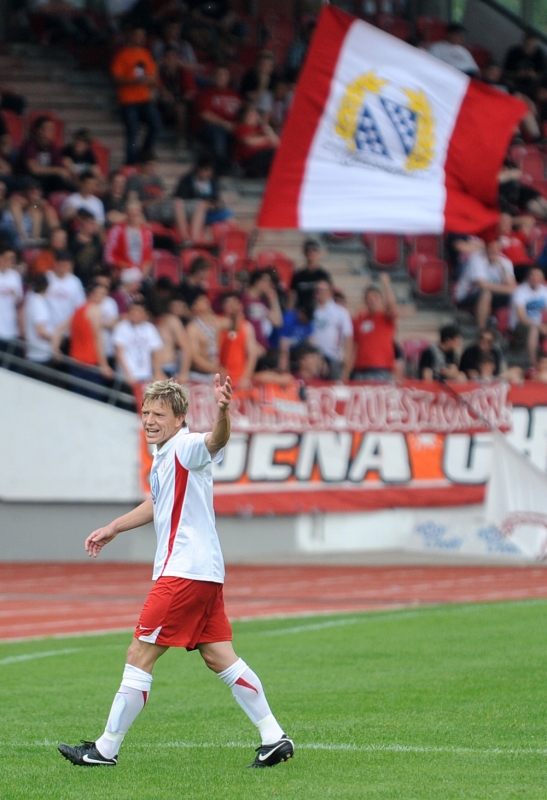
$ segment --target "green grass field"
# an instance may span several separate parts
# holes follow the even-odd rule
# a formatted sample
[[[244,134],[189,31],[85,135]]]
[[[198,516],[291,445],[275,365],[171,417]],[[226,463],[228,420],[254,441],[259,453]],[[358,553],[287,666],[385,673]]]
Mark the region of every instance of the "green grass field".
[[[246,770],[258,744],[254,729],[233,700],[227,687],[205,668],[198,654],[171,650],[157,663],[150,702],[126,738],[117,768],[77,768],[58,755],[55,744],[100,736],[121,675],[129,635],[108,635],[0,644],[0,800],[176,800],[201,798],[229,800],[355,798],[426,800],[522,798],[546,800],[547,792],[546,690],[547,639],[545,623],[547,600],[518,603],[432,607],[406,611],[237,623],[233,626],[236,650],[261,676],[274,712],[296,742],[296,758],[271,770]]]

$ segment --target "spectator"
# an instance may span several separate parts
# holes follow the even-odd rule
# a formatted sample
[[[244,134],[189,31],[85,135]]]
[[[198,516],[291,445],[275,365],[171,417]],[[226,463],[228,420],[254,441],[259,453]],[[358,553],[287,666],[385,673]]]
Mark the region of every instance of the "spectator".
[[[141,150],[148,152],[152,151],[161,128],[161,119],[152,95],[152,90],[158,86],[157,67],[149,50],[145,47],[146,35],[144,28],[136,26],[128,32],[126,45],[119,50],[114,57],[111,67],[111,73],[117,86],[118,101],[126,131],[126,163],[130,165],[137,162],[139,151],[138,144],[139,128],[141,121],[147,125],[147,134]]]
[[[245,315],[248,321],[253,325],[258,346],[259,355],[263,355],[269,346],[269,339],[274,329],[282,327],[283,321],[282,313],[277,293],[270,274],[267,270],[255,270],[250,276],[248,285],[242,297]]]
[[[461,278],[470,255],[484,249],[484,241],[477,236],[455,233],[452,232],[447,234],[446,243],[447,256],[456,282]]]
[[[301,29],[298,36],[290,45],[287,51],[285,62],[285,70],[289,81],[295,82],[302,67],[316,26],[316,22],[310,19]]]
[[[93,215],[99,226],[104,227],[106,219],[104,207],[103,203],[97,195],[98,189],[98,180],[92,172],[84,172],[80,174],[79,183],[79,191],[68,196],[64,202],[61,211],[62,218],[65,223],[73,220],[79,210],[84,209]]]
[[[127,318],[119,322],[113,330],[113,342],[115,347],[116,359],[118,370],[128,385],[132,387],[138,383],[164,379],[164,375],[161,368],[163,342],[156,328],[148,319],[148,314],[143,300],[134,299],[129,307]]]
[[[192,362],[190,376],[190,380],[201,382],[212,383],[216,373],[220,373],[222,380],[226,374],[219,361],[219,334],[221,327],[221,320],[213,311],[207,294],[204,290],[196,289],[188,305],[192,314],[192,320],[188,325],[187,330],[190,341],[192,353]]]
[[[480,365],[479,361],[481,354],[486,353],[490,354],[494,358],[495,364],[493,372],[494,376],[499,377],[504,369],[502,352],[496,343],[495,329],[488,328],[480,332],[477,342],[469,346],[464,350],[459,363],[459,369],[464,372],[468,379],[473,380],[477,379],[480,375]]]
[[[503,66],[504,72],[504,80],[512,91],[521,93],[535,100],[537,96],[538,89],[544,84],[547,70],[547,61],[541,47],[539,37],[533,32],[527,32],[524,36],[522,43],[509,49],[506,55]]]
[[[275,132],[280,135],[284,127],[293,98],[293,91],[289,83],[285,80],[280,79],[276,83],[273,92],[272,110],[270,117],[270,124]]]
[[[541,339],[547,335],[547,287],[544,282],[543,271],[537,267],[532,267],[529,271],[525,282],[519,285],[513,294],[511,309],[511,327],[515,330],[520,327],[526,332],[528,356],[531,367],[536,366],[538,349]]]
[[[207,291],[208,285],[208,281],[211,270],[211,262],[206,258],[199,256],[193,260],[185,277],[179,288],[179,293],[182,299],[189,307],[194,298],[196,290],[200,290]]]
[[[164,182],[157,172],[157,162],[151,153],[143,153],[139,160],[139,171],[128,179],[127,190],[130,196],[136,196],[141,204],[146,220],[158,222],[167,226],[173,225],[175,221],[174,200],[166,195]]]
[[[77,309],[85,303],[86,297],[81,281],[73,273],[73,258],[69,250],[58,253],[53,270],[47,273],[48,289],[45,296],[51,314],[52,322],[55,328],[61,325],[66,325]]]
[[[72,143],[65,146],[62,151],[63,164],[70,173],[73,180],[77,182],[84,173],[90,173],[100,182],[104,177],[91,146],[92,141],[92,137],[89,130],[85,128],[80,128],[74,132],[72,139]]]
[[[104,198],[104,206],[106,217],[106,223],[109,226],[125,222],[127,218],[126,212],[127,192],[127,177],[121,172],[115,172],[110,175],[108,190]]]
[[[1,216],[0,233],[9,239],[15,249],[21,249],[43,244],[50,231],[59,226],[59,220],[56,212],[50,204],[43,198],[41,184],[32,178],[27,184],[24,193],[13,194],[9,199],[7,208]]]
[[[503,168],[499,174],[499,191],[498,200],[502,212],[517,218],[524,211],[542,219],[547,219],[547,200],[536,189],[522,182],[522,171],[511,161],[506,158]]]
[[[59,254],[67,250],[68,246],[68,238],[67,233],[62,227],[57,227],[52,229],[49,236],[48,247],[41,249],[35,258],[31,263],[30,268],[31,275],[44,274],[54,270],[55,263]]]
[[[460,331],[455,325],[446,325],[439,330],[439,344],[432,343],[422,352],[419,363],[419,377],[424,380],[434,380],[441,381],[448,380],[465,382],[466,376],[459,368],[459,352],[461,348],[462,338]]]
[[[80,363],[76,365],[72,363],[69,368],[70,373],[75,377],[103,385],[102,377],[108,378],[113,376],[113,372],[108,362],[104,348],[102,313],[102,305],[107,296],[107,288],[100,283],[94,283],[89,286],[85,304],[76,309],[71,319],[67,325],[69,329],[69,356]],[[92,397],[102,397],[91,392],[76,390],[80,393]],[[101,376],[95,370],[88,367],[100,368]]]
[[[271,348],[257,363],[253,377],[253,383],[266,384],[270,386],[267,388],[268,396],[272,395],[272,385],[283,388],[283,393],[281,396],[284,400],[289,399],[290,401],[297,402],[301,400],[299,382],[292,374],[288,368],[283,365],[283,357],[279,348]],[[275,390],[273,394],[279,396]]]
[[[478,372],[477,379],[481,382],[489,382],[495,380],[496,358],[492,352],[480,352],[478,359]]]
[[[365,309],[354,319],[353,326],[353,380],[374,380],[383,381],[393,379],[395,362],[394,338],[396,331],[397,307],[389,276],[386,272],[381,272],[380,277],[382,289],[370,285],[364,292]]]
[[[50,117],[43,115],[36,118],[32,125],[30,135],[22,147],[19,155],[18,170],[20,174],[29,175],[39,181],[45,194],[56,191],[75,191],[70,171],[63,164],[63,157],[60,149],[55,143],[55,123]]]
[[[193,73],[182,66],[176,49],[172,47],[167,47],[159,68],[160,94],[159,107],[165,123],[175,125],[177,139],[176,143],[179,148],[183,148],[188,137],[188,122],[191,116],[194,101],[197,94],[197,89]]]
[[[106,262],[119,272],[132,267],[136,267],[147,277],[152,269],[153,257],[153,238],[152,233],[145,222],[140,201],[129,201],[126,208],[127,222],[114,225],[108,232],[104,254]]]
[[[111,280],[109,275],[103,272],[95,275],[93,279],[93,283],[102,285],[106,291],[106,295],[101,304],[101,317],[103,344],[105,355],[110,366],[114,369],[115,361],[115,353],[112,338],[112,331],[119,319],[119,313],[117,304],[114,298],[110,296],[111,286]]]
[[[85,286],[93,280],[94,283],[95,275],[100,271],[103,253],[103,238],[102,231],[95,217],[87,209],[81,208],[76,215],[77,231],[71,236],[69,248],[74,258],[74,272]]]
[[[296,307],[305,307],[308,313],[312,318],[316,302],[315,293],[316,284],[320,281],[330,281],[330,274],[321,265],[322,249],[317,239],[309,238],[304,241],[303,248],[305,263],[304,267],[296,271],[292,279],[291,285],[291,289]]]
[[[156,299],[155,325],[163,342],[163,349],[161,355],[161,368],[166,377],[173,377],[179,383],[184,384],[188,383],[192,356],[189,337],[180,319],[169,311],[170,299]]]
[[[51,39],[60,40],[74,46],[104,44],[105,39],[99,30],[93,18],[84,9],[80,0],[30,0],[29,9],[32,13],[41,14],[44,27]]]
[[[280,352],[279,363],[280,367],[284,370],[289,369],[294,361],[294,354],[296,349],[308,342],[313,332],[313,324],[307,308],[303,307],[297,307],[294,309],[290,309],[283,311],[283,324],[279,332],[279,348]]]
[[[184,241],[191,242],[198,242],[204,239],[204,226],[227,220],[233,216],[232,212],[224,206],[220,199],[218,182],[214,173],[214,162],[208,157],[201,157],[193,170],[180,179],[174,194],[175,212],[177,226]]]
[[[0,351],[5,350],[8,344],[22,334],[23,330],[22,310],[23,292],[23,285],[19,273],[14,269],[15,259],[15,254],[8,242],[0,242]]]
[[[240,122],[234,130],[236,144],[235,159],[240,165],[248,177],[267,177],[279,143],[279,138],[270,126],[262,122],[255,106],[247,105],[240,113]]]
[[[455,299],[458,307],[474,308],[479,330],[485,329],[493,309],[508,307],[515,287],[515,280],[513,266],[507,257],[502,255],[500,241],[496,239],[488,243],[484,249],[470,255],[461,278],[455,286]]]
[[[463,43],[466,30],[464,26],[459,23],[453,22],[447,26],[446,38],[444,40],[435,42],[429,46],[429,53],[444,62],[466,74],[472,77],[478,77],[480,72],[479,68],[471,54]]]
[[[530,233],[536,223],[532,216],[523,217],[518,221],[514,219],[508,214],[501,214],[499,226],[502,254],[508,258],[513,265],[516,281],[520,284],[524,277],[528,272],[532,264],[534,263],[527,250],[530,243]]]
[[[34,363],[51,366],[53,362],[52,338],[55,332],[50,310],[45,297],[48,287],[48,280],[44,274],[39,273],[32,278],[30,290],[25,296],[23,317],[26,344],[25,357]]]
[[[306,344],[299,347],[295,353],[296,362],[295,377],[304,382],[314,381],[323,379],[328,376],[328,366],[320,350],[312,345]]]
[[[18,167],[18,152],[13,146],[13,142],[10,134],[6,132],[0,135],[0,181],[5,184],[6,192],[12,192],[21,191],[25,188],[27,178],[15,175]]]
[[[167,50],[172,49],[176,54],[179,65],[186,70],[194,72],[198,71],[200,67],[198,63],[196,55],[192,46],[189,41],[181,38],[181,26],[179,22],[175,21],[169,21],[164,25],[162,39],[157,39],[152,48],[152,53],[155,60],[158,63],[163,59]]]
[[[123,270],[120,276],[120,284],[116,291],[113,291],[112,295],[117,305],[120,316],[124,317],[126,316],[130,306],[135,300],[142,299],[141,289],[144,279],[143,273],[136,267],[131,267]]]
[[[229,86],[230,82],[230,72],[225,66],[218,66],[214,73],[212,86],[201,90],[198,96],[197,105],[199,124],[197,135],[210,150],[213,156],[217,170],[222,173],[227,172],[231,165],[232,156],[233,134],[236,124],[236,119],[242,104],[241,98],[237,92]]]
[[[543,383],[547,383],[547,354],[540,354],[537,361],[537,365],[531,376],[532,380]]]
[[[199,49],[204,50],[211,59],[217,62],[225,60],[229,57],[234,57],[234,48],[245,43],[247,31],[245,26],[237,17],[232,8],[230,0],[216,0],[212,2],[208,0],[192,0],[188,4],[191,8],[191,14],[186,26],[192,41]]]
[[[219,352],[219,361],[227,375],[231,377],[233,385],[236,389],[249,389],[256,366],[258,352],[255,334],[253,325],[245,319],[243,304],[240,296],[234,292],[229,292],[222,297],[222,311],[225,318],[228,322],[228,326],[220,331]]]
[[[270,122],[273,105],[273,93],[276,82],[275,67],[275,58],[273,52],[264,50],[259,53],[255,67],[250,68],[244,75],[241,82],[240,91],[245,101],[254,105],[264,123]]]
[[[350,373],[353,355],[353,325],[348,310],[334,302],[331,282],[327,280],[319,280],[316,286],[316,306],[313,318],[314,331],[310,340],[320,351],[328,364],[328,379],[333,380],[347,380]]]

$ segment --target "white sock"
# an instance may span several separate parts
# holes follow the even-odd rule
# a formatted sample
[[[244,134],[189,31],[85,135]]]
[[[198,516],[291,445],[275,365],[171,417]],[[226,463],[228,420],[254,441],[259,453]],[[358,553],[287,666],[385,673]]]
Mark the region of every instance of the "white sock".
[[[261,683],[258,677],[240,657],[235,663],[218,675],[220,679],[230,687],[235,699],[260,732],[262,744],[272,744],[280,740],[284,732],[271,712]]]
[[[152,682],[152,675],[132,665],[126,663],[120,688],[115,696],[104,733],[96,742],[96,747],[105,758],[112,758],[117,755],[125,735],[136,718],[147,702]]]

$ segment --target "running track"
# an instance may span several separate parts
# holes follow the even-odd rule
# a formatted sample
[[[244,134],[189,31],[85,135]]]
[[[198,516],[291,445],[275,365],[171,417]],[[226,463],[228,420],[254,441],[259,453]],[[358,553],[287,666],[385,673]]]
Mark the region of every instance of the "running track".
[[[271,616],[336,613],[399,608],[427,604],[458,602],[477,602],[547,598],[547,569],[534,567],[368,567],[278,566],[274,567],[229,566],[224,596],[231,619]],[[151,586],[149,565],[119,564],[91,562],[79,564],[0,564],[0,640],[55,635],[126,629],[134,628],[143,600]]]

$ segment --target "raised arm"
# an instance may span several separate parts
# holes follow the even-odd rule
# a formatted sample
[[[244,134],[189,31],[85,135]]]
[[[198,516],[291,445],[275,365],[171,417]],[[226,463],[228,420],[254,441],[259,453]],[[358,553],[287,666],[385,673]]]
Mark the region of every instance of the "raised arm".
[[[205,444],[212,456],[216,455],[227,443],[230,437],[230,421],[229,406],[232,394],[232,389],[231,378],[227,376],[223,385],[220,382],[220,374],[216,373],[214,383],[214,395],[217,406],[217,412],[212,431],[205,436]]]
[[[116,537],[119,533],[137,528],[152,522],[153,518],[153,502],[150,497],[137,507],[126,514],[114,520],[106,526],[98,529],[91,533],[87,538],[85,542],[85,548],[89,556],[95,558],[98,556],[102,548]]]

